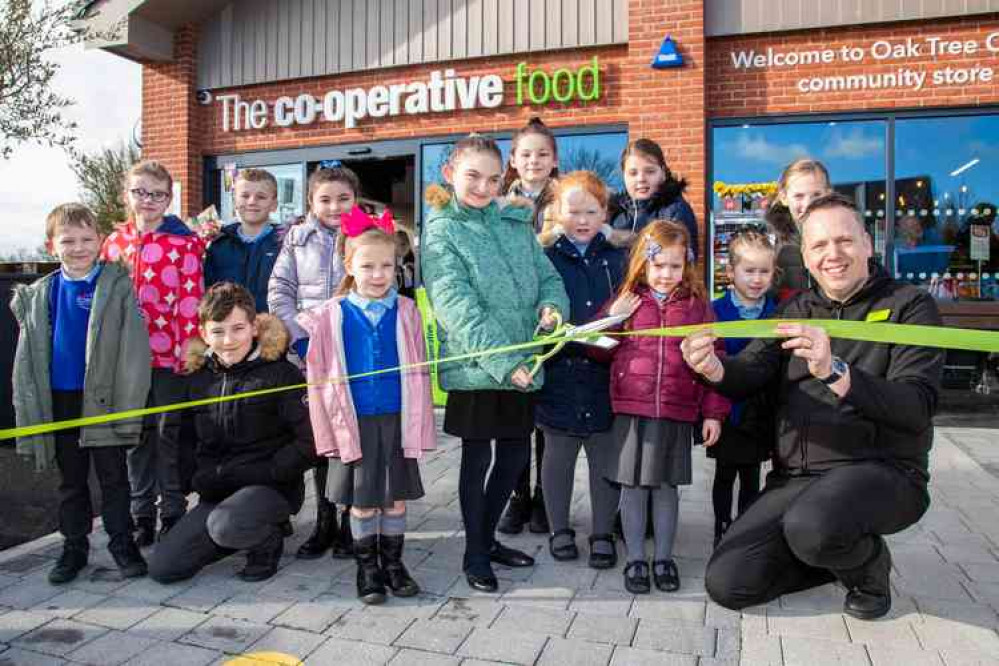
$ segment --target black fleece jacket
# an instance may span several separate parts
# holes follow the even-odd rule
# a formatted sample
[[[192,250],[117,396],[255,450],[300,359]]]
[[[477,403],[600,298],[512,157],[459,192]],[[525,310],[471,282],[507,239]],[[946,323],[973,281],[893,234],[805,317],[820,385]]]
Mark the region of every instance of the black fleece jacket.
[[[842,399],[809,373],[805,361],[780,348],[781,340],[756,339],[739,356],[723,359],[724,377],[717,387],[722,394],[741,399],[763,389],[772,378],[777,382],[777,434],[775,466],[787,474],[810,474],[861,461],[884,460],[915,471],[924,480],[928,480],[928,456],[933,436],[932,418],[936,410],[944,358],[943,351],[934,348],[832,339],[832,352],[850,365],[850,389]],[[934,300],[922,290],[895,282],[882,268],[872,263],[872,275],[859,293],[842,303],[827,298],[817,286],[791,299],[777,313],[778,318],[812,319],[877,320],[903,324],[940,325],[941,320]]]

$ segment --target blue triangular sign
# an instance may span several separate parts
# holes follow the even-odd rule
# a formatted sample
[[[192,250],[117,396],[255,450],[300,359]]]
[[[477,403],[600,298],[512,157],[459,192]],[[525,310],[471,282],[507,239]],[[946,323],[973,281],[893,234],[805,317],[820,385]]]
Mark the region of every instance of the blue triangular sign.
[[[652,62],[653,69],[663,69],[679,67],[683,66],[683,58],[677,47],[676,43],[671,36],[667,36],[664,40],[658,52]]]

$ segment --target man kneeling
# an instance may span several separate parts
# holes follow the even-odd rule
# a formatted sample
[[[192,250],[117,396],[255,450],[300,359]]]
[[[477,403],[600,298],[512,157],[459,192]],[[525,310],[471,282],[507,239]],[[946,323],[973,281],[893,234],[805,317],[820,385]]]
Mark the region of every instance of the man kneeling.
[[[843,612],[861,619],[877,619],[890,611],[890,554],[882,535],[896,533],[915,523],[928,508],[928,459],[943,362],[943,352],[930,348],[830,338],[820,326],[781,324],[777,330],[784,340],[756,339],[737,356],[722,361],[714,354],[711,334],[689,336],[682,344],[685,361],[728,397],[743,398],[776,382],[778,438],[773,468],[763,493],[728,530],[708,564],[705,584],[710,597],[725,607],[737,609],[766,602],[779,596],[838,580],[848,589]],[[853,201],[832,193],[812,201],[801,220],[803,258],[816,286],[789,301],[778,316],[791,319],[834,319],[938,326],[941,320],[932,297],[914,287],[897,283],[872,260],[872,244]]]
[[[158,544],[151,558],[149,576],[163,584],[190,578],[207,565],[236,550],[248,550],[246,566],[237,574],[245,581],[265,580],[276,573],[283,550],[284,528],[291,514],[300,510],[304,497],[303,474],[314,462],[315,452],[303,387],[264,395],[255,395],[195,408],[195,427],[197,438],[197,469],[192,482],[201,499]],[[211,286],[199,304],[200,340],[192,340],[187,351],[190,400],[234,395],[283,386],[304,384],[301,372],[284,358],[289,336],[279,319],[268,314],[256,314],[253,296],[245,288],[226,282]]]

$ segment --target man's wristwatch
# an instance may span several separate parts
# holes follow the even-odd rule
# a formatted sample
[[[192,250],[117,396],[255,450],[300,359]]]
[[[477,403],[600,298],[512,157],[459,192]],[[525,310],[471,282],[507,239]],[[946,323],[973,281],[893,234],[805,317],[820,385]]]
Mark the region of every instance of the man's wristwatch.
[[[833,356],[831,362],[831,373],[826,377],[819,380],[822,384],[828,386],[840,380],[848,372],[848,365],[844,360],[837,356]]]

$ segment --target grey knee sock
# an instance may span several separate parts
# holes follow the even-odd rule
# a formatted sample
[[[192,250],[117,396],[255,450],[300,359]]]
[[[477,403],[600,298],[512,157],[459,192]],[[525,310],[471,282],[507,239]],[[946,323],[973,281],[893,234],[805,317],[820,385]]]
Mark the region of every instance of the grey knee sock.
[[[406,513],[404,510],[402,513],[393,515],[394,514],[381,513],[380,530],[381,534],[385,536],[393,536],[404,535],[406,528]]]
[[[573,490],[575,468],[581,441],[575,437],[549,434],[546,443],[541,471],[542,486],[544,490],[544,500],[551,531],[556,532],[570,527],[570,509]],[[556,541],[556,546],[565,545],[570,541],[564,537]]]
[[[640,487],[623,487],[621,494],[621,504],[620,509],[628,562],[646,560],[645,547],[645,538],[647,514],[646,510],[649,493],[649,489]]]
[[[678,522],[678,487],[664,483],[662,486],[653,490],[653,516],[654,530],[655,560],[671,560],[673,556],[673,548]]]
[[[370,536],[378,534],[381,514],[377,512],[367,518],[358,518],[352,512],[350,516],[350,523],[353,540],[360,540]]]

